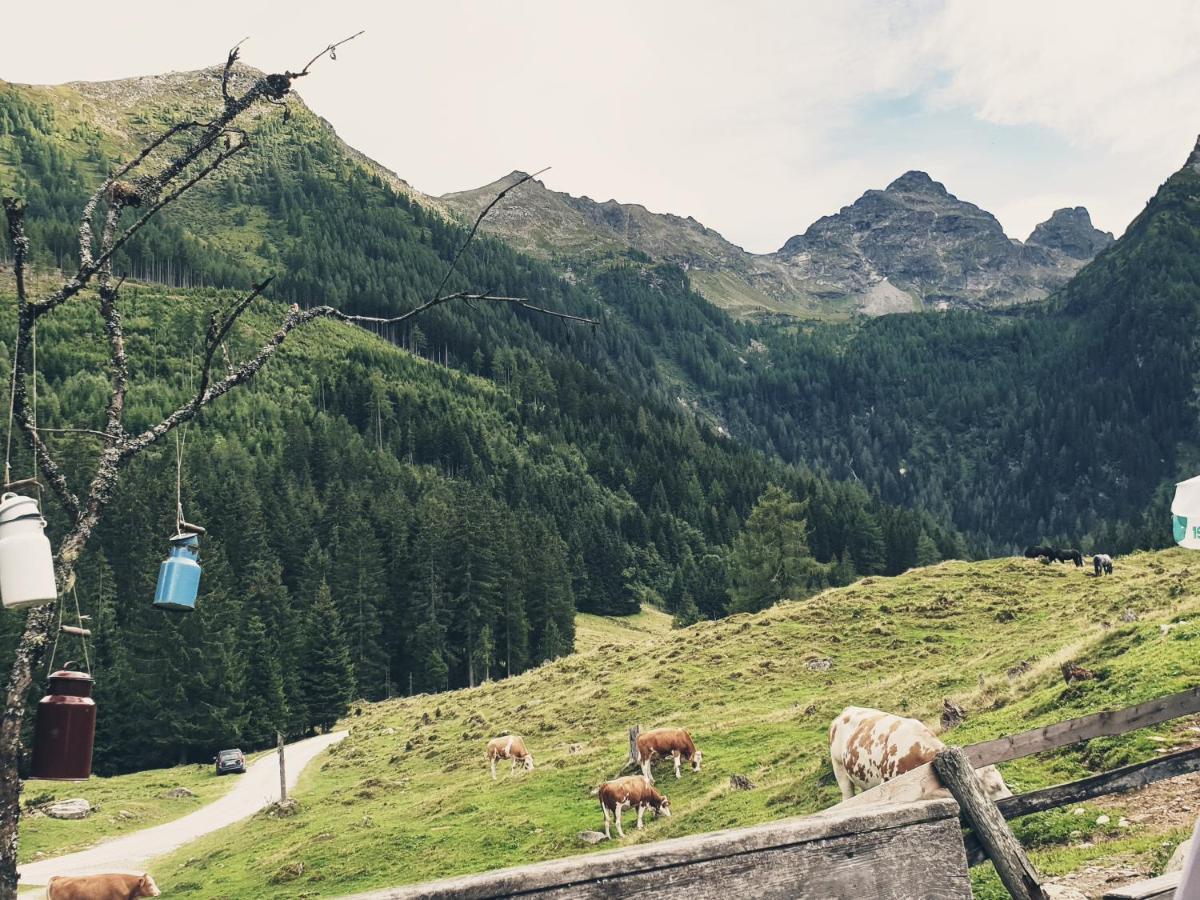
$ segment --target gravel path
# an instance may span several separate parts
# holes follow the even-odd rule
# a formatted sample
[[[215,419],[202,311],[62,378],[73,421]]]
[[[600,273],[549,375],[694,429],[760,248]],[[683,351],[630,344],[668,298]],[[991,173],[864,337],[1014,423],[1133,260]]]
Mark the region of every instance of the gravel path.
[[[227,776],[237,779],[237,784],[221,798],[182,818],[102,843],[88,850],[26,864],[20,867],[20,888],[45,884],[53,875],[83,875],[113,872],[142,873],[151,859],[172,851],[185,844],[252,815],[279,798],[278,762],[276,754],[270,753],[251,765],[244,775]],[[344,731],[305,739],[286,746],[286,759],[289,790],[295,785],[302,771],[313,758],[348,734]]]

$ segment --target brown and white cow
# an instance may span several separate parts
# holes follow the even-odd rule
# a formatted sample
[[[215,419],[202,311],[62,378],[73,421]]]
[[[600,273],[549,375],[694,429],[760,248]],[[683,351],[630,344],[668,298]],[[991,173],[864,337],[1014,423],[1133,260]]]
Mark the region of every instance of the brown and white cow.
[[[76,877],[56,876],[50,879],[47,888],[47,900],[133,900],[144,897],[156,897],[160,895],[160,891],[150,874],[137,875],[125,874],[102,874]]]
[[[862,792],[932,761],[945,745],[924,723],[870,708],[848,707],[831,723],[829,735],[831,763],[843,799],[848,799],[857,792]],[[1012,795],[998,770],[992,765],[977,771],[988,794],[994,800]]]
[[[605,783],[599,788],[598,793],[604,817],[604,833],[607,838],[611,838],[610,824],[614,816],[619,837],[624,837],[622,825],[622,809],[637,808],[637,828],[642,830],[644,813],[648,809],[659,815],[671,817],[669,800],[655,789],[644,776],[635,775],[615,779]]]
[[[654,782],[651,767],[653,762],[658,759],[673,758],[675,775],[677,779],[681,777],[681,759],[690,761],[692,770],[698,773],[701,769],[702,752],[697,749],[688,731],[680,728],[658,728],[639,734],[636,740],[637,762],[643,773],[650,783]]]
[[[490,764],[493,781],[497,778],[496,769],[496,760],[511,759],[510,775],[514,774],[517,762],[522,762],[526,770],[531,771],[535,768],[531,753],[527,750],[522,736],[514,734],[495,738],[489,741],[486,752],[486,757]]]

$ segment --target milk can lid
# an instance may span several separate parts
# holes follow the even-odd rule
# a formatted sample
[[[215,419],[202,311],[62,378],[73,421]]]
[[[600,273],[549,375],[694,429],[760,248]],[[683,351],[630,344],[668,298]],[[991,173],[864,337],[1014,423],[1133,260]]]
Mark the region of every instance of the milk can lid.
[[[48,680],[67,680],[93,682],[94,680],[90,674],[83,672],[63,669],[56,671],[48,676]]]
[[[0,525],[19,519],[41,517],[37,499],[14,493],[5,493],[0,499]]]

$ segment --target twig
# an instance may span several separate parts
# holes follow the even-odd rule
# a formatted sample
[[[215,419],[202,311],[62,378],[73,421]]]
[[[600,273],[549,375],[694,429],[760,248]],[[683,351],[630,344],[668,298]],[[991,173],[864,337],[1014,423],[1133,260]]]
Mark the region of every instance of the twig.
[[[346,43],[365,33],[365,30],[361,30],[335,43],[330,44],[310,60],[299,73],[290,73],[292,78],[301,77],[307,75],[311,66],[324,56],[328,54],[332,60],[336,60],[336,49]]]
[[[550,167],[546,167],[536,172],[527,175],[501,190],[493,200],[485,206],[476,219],[467,236],[454,255],[441,281],[433,293],[435,298],[441,294],[454,271],[462,255],[474,237],[484,219],[499,202],[511,191],[522,184],[549,170]]]

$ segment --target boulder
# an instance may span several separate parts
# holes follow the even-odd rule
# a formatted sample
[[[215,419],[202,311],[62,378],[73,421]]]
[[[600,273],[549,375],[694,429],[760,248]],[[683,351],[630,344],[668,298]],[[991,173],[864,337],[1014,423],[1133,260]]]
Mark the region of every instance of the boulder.
[[[85,819],[93,810],[91,804],[84,798],[74,798],[54,802],[44,807],[43,811],[47,816],[58,819],[71,820]]]
[[[194,798],[198,795],[185,787],[180,786],[167,791],[163,796],[167,798],[175,799]]]
[[[607,839],[603,832],[586,830],[578,833],[578,837],[581,842],[588,844],[595,844]]]
[[[1182,870],[1192,845],[1192,839],[1190,838],[1179,844],[1168,861],[1164,870],[1164,874]]]

